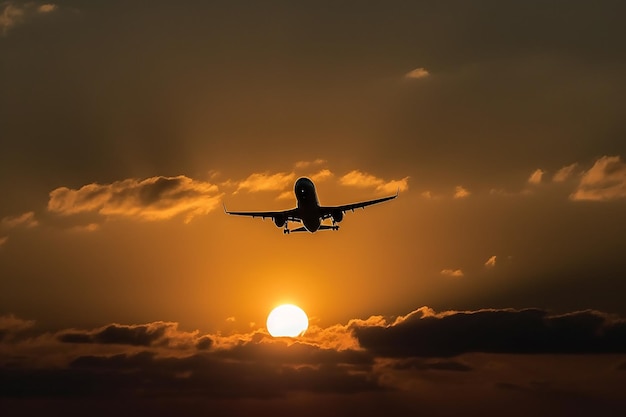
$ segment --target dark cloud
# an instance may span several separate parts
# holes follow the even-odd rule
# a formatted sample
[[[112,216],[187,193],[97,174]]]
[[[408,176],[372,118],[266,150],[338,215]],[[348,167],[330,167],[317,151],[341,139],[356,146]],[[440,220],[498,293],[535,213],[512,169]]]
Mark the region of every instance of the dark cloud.
[[[69,365],[70,368],[79,369],[94,369],[117,370],[124,370],[144,368],[150,364],[154,359],[155,355],[153,352],[144,351],[133,355],[121,354],[110,356],[94,356],[96,355],[81,356],[72,361]]]
[[[199,350],[206,350],[210,349],[213,344],[213,342],[211,338],[207,336],[205,336],[200,338],[196,344],[196,348]]]
[[[427,361],[420,358],[410,358],[397,361],[391,365],[391,368],[397,370],[426,370],[449,371],[464,372],[471,371],[473,368],[461,362],[448,360]]]
[[[32,327],[36,323],[32,320],[25,320],[18,317],[12,314],[0,316],[0,342],[13,338],[16,334],[24,331]]]
[[[509,310],[484,310],[473,312],[456,312],[437,315],[428,314],[421,310],[412,313],[392,325],[382,326],[354,327],[354,333],[361,346],[377,356],[400,357],[408,356],[429,357],[449,357],[471,352],[537,354],[536,353],[574,354],[599,353],[626,353],[626,322],[614,319],[602,313],[594,311],[584,311],[555,316],[544,311],[535,309]]]
[[[4,397],[75,396],[98,396],[116,394],[135,396],[190,396],[230,398],[258,397],[262,398],[282,396],[289,392],[307,391],[312,392],[352,393],[383,390],[372,376],[364,372],[353,372],[351,368],[334,364],[325,364],[317,366],[287,366],[266,360],[263,356],[252,358],[245,362],[225,360],[209,353],[205,353],[182,357],[161,357],[148,350],[134,354],[119,354],[110,356],[92,355],[81,356],[70,362],[69,367],[62,369],[14,369],[0,368],[0,391]]]
[[[145,325],[124,325],[112,324],[93,332],[73,332],[63,333],[58,336],[59,341],[66,343],[87,343],[110,344],[117,344],[137,346],[149,346],[163,338],[167,329],[172,327],[172,323],[159,322]]]
[[[216,352],[217,355],[226,358],[242,361],[256,360],[260,358],[267,362],[273,363],[292,364],[338,364],[369,365],[373,364],[373,356],[364,351],[358,351],[350,349],[344,350],[327,349],[307,344],[300,343],[296,343],[289,345],[281,343],[246,343],[224,350]]]
[[[95,343],[92,335],[85,333],[64,333],[59,335],[58,336],[58,340],[64,343]]]
[[[149,346],[158,340],[162,338],[168,326],[128,326],[110,325],[100,332],[94,335],[94,340],[96,343],[109,344],[125,344],[139,346]]]
[[[592,368],[596,378],[605,378],[608,364],[614,379],[619,382],[624,368],[623,357],[614,358],[596,354],[578,370],[575,366],[582,358],[558,353],[622,352],[625,330],[623,321],[596,311],[585,311],[553,316],[539,309],[436,313],[428,308],[421,308],[388,324],[383,317],[377,316],[320,329],[300,340],[273,338],[261,331],[225,336],[180,331],[176,322],[158,322],[136,325],[112,324],[88,331],[63,331],[38,335],[13,343],[0,343],[0,354],[15,358],[0,365],[0,403],[54,399],[63,402],[113,400],[131,404],[148,403],[152,406],[164,400],[202,402],[211,401],[287,401],[291,399],[351,401],[355,398],[386,398],[405,394],[423,400],[451,384],[469,395],[494,395],[507,402],[512,394],[528,396],[540,405],[554,398],[565,399],[587,395],[585,404],[590,407],[607,398],[621,406],[614,392],[617,386],[614,381],[606,382],[607,396],[597,396],[587,387],[570,389],[568,381]],[[435,358],[471,351],[531,353],[546,352],[552,355],[496,355],[472,354],[453,359]],[[337,338],[343,339],[352,330],[360,344],[330,343]],[[528,363],[537,365],[542,372],[527,374]],[[12,327],[24,327],[24,321],[11,317]],[[523,351],[512,346],[524,340]],[[378,344],[373,344],[372,330]],[[553,348],[537,349],[546,345]]]

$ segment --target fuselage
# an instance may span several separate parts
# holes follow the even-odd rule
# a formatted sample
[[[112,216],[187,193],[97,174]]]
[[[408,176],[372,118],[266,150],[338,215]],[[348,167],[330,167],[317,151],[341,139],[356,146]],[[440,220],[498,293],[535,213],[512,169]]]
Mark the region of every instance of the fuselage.
[[[297,202],[297,207],[299,214],[304,226],[308,231],[313,232],[317,231],[321,224],[319,203],[314,184],[309,178],[301,177],[295,182],[294,191]]]

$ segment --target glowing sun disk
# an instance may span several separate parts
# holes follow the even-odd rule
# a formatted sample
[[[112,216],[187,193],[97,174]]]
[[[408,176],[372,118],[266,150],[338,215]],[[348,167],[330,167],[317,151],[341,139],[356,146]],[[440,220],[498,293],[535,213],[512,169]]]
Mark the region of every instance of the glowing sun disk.
[[[296,337],[301,335],[308,329],[308,318],[305,312],[300,308],[291,304],[284,304],[273,309],[268,316],[267,321],[267,329],[271,336],[276,337]]]

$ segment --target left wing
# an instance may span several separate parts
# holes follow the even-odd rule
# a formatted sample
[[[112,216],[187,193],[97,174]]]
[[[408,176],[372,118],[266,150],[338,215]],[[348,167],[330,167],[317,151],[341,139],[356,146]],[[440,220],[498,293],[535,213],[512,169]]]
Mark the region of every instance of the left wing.
[[[341,212],[341,215],[347,211],[354,211],[355,209],[362,208],[394,199],[398,197],[398,191],[395,195],[367,201],[348,204],[344,205],[334,206],[320,206],[321,215],[322,219],[333,217],[333,213]]]

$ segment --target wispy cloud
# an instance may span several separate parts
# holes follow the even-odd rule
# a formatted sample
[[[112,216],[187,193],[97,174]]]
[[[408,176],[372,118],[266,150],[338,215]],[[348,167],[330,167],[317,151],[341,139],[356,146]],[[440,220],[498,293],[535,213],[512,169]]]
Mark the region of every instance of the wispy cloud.
[[[541,169],[536,169],[530,176],[528,179],[528,183],[533,184],[539,184],[542,182],[543,176],[546,172]]]
[[[245,179],[237,183],[237,188],[235,192],[238,192],[244,190],[249,192],[270,191],[281,191],[292,185],[296,177],[295,173],[292,172],[288,173],[277,173],[273,174],[267,173],[256,173],[252,174]]]
[[[295,168],[298,169],[303,169],[308,168],[312,166],[318,166],[323,165],[327,163],[327,160],[323,159],[316,159],[313,161],[299,161],[295,163]]]
[[[48,14],[58,9],[57,5],[49,3],[45,4],[41,4],[30,2],[19,4],[12,1],[7,1],[0,5],[1,10],[0,15],[0,33],[5,36],[10,30],[16,26],[24,23],[28,19],[39,14]]]
[[[24,17],[25,11],[21,8],[17,6],[10,2],[2,4],[3,9],[0,15],[0,29],[4,35],[13,27],[18,24],[21,23]]]
[[[408,79],[420,79],[428,77],[430,74],[425,68],[421,67],[419,67],[407,73],[406,73],[404,77]]]
[[[0,342],[4,341],[13,337],[13,335],[28,329],[34,326],[35,321],[22,319],[12,314],[0,316]]]
[[[185,216],[185,222],[189,222],[194,216],[206,214],[217,207],[221,196],[216,185],[205,182],[194,180],[185,176],[169,177],[158,176],[142,180],[128,179],[107,184],[88,184],[76,190],[65,187],[57,188],[51,192],[48,204],[48,210],[55,213],[66,215],[89,212],[96,212],[104,216],[120,216],[138,218],[144,220],[165,220],[181,214]]]
[[[571,200],[582,201],[580,200],[597,201],[608,201],[622,198],[626,198],[626,164],[622,162],[620,156],[603,156],[595,161],[594,165],[588,171],[584,172],[577,189],[570,195]]]
[[[10,217],[6,217],[1,220],[0,223],[3,227],[11,229],[17,227],[22,227],[31,228],[37,226],[39,223],[35,218],[34,212],[30,211],[18,216]]]
[[[13,314],[8,314],[6,315],[0,316],[0,330],[5,331],[21,331],[27,329],[31,327],[35,324],[35,320],[29,320],[23,319],[18,317]]]
[[[496,259],[497,259],[496,255],[493,255],[486,261],[484,265],[488,268],[492,268],[495,267],[496,263]]]
[[[286,199],[293,198],[292,186],[298,176],[295,171],[290,172],[284,172],[274,173],[268,172],[258,173],[254,173],[242,180],[229,180],[221,184],[227,187],[235,187],[234,195],[243,191],[248,192],[281,191],[277,199]],[[335,176],[329,169],[324,168],[310,174],[305,173],[308,177],[317,182],[326,180]],[[326,163],[322,158],[311,162],[300,161],[295,164],[296,170],[303,170],[315,168]]]
[[[288,190],[286,191],[284,191],[277,196],[276,199],[281,200],[293,200],[294,198],[294,194],[292,191]]]
[[[57,10],[58,6],[54,4],[42,4],[37,7],[37,11],[40,13],[49,13],[54,11]]]
[[[330,170],[326,169],[323,169],[318,172],[311,175],[310,177],[312,180],[317,182],[326,180],[330,178],[334,175]]]
[[[408,184],[409,176],[399,180],[392,180],[388,181],[358,170],[353,170],[340,178],[340,183],[345,186],[351,186],[363,188],[373,188],[377,191],[388,193],[392,193],[398,190],[405,191],[408,189]]]
[[[82,232],[92,232],[96,231],[100,229],[100,225],[96,223],[89,223],[87,224],[81,225],[77,225],[70,228],[69,230],[72,231],[81,233]]]
[[[463,271],[460,269],[443,269],[440,273],[443,275],[451,277],[463,277],[464,275]]]
[[[2,247],[8,240],[8,236],[2,236],[4,237],[0,237],[0,247]]]
[[[468,197],[471,193],[466,189],[460,185],[455,187],[455,191],[454,196],[455,199],[460,199]]]
[[[578,167],[578,163],[574,163],[563,167],[557,171],[554,175],[552,179],[553,182],[555,182],[559,183],[564,182],[571,178],[575,173],[576,168]]]

